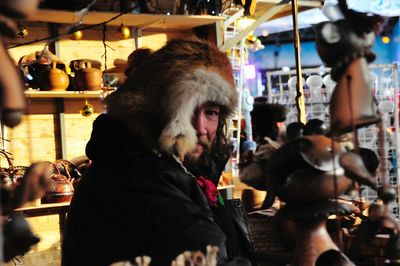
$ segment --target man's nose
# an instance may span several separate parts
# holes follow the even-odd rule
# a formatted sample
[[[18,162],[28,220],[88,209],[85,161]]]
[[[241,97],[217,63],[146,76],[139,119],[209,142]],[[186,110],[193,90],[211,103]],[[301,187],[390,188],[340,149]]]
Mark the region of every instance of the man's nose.
[[[196,118],[196,120],[195,124],[196,130],[198,136],[202,136],[207,134],[205,119],[205,118],[204,114],[200,113],[199,113]]]

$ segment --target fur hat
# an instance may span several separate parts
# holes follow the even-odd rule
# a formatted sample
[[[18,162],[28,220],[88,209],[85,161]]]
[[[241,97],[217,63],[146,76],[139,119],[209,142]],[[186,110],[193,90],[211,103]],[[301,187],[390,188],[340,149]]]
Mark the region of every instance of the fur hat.
[[[150,148],[159,150],[182,157],[193,150],[197,141],[196,131],[191,122],[195,109],[204,103],[211,102],[218,104],[228,113],[233,112],[237,105],[238,95],[235,87],[231,65],[226,55],[215,46],[203,40],[193,38],[188,40],[172,40],[160,49],[154,52],[148,49],[138,49],[129,56],[129,66],[126,72],[127,80],[118,90],[107,97],[105,101],[109,115],[125,124],[133,132],[139,135]]]

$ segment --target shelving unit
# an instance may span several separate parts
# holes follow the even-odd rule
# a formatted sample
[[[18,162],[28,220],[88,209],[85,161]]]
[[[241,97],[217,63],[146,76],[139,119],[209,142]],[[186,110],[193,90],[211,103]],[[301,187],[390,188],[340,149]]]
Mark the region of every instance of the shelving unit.
[[[103,98],[112,92],[113,91],[105,91],[101,90],[97,91],[46,91],[30,90],[26,90],[24,93],[27,98],[29,99],[33,98],[37,99],[58,98],[63,98],[67,99],[74,98],[83,99],[81,98],[94,99],[101,99]]]
[[[237,108],[231,118],[229,122],[229,132],[228,132],[230,139],[231,144],[235,147],[233,154],[231,158],[231,170],[233,178],[237,178],[239,173],[238,165],[240,158],[240,154],[239,150],[240,144],[240,136],[241,132],[240,123],[242,115],[241,112],[241,100],[239,100],[239,104]],[[243,77],[244,53],[244,41],[242,40],[236,45],[235,45],[228,50],[228,56],[232,66],[234,79],[237,91],[240,99],[241,99],[243,83]],[[238,26],[238,22],[243,16],[244,12],[243,8],[234,7],[228,9],[227,13],[231,14],[228,19],[224,23],[224,43],[236,37],[240,30]]]
[[[398,68],[397,64],[371,64],[369,67],[370,84],[374,89],[379,108],[383,114],[382,118],[385,130],[387,130],[385,140],[385,153],[384,157],[387,166],[386,173],[386,177],[390,185],[394,187],[396,191],[396,200],[388,206],[396,218],[400,219],[400,182],[399,153],[400,149],[399,136],[399,118],[398,97],[399,89]],[[270,71],[266,73],[267,79],[267,84],[268,102],[286,105],[288,110],[286,124],[297,121],[297,112],[294,101],[294,97],[296,93],[294,86],[288,85],[288,81],[296,74],[295,70],[289,71]],[[303,82],[306,107],[306,114],[307,120],[315,118],[323,120],[328,127],[330,122],[329,106],[330,96],[329,91],[333,89],[323,84],[318,88],[311,89],[307,86],[307,82]],[[379,128],[375,125],[370,126],[358,129],[358,139],[360,147],[371,149],[379,155],[378,132]],[[321,80],[327,76],[330,72],[329,68],[322,69],[318,68],[311,68],[302,70],[305,81],[312,75],[321,76]],[[365,187],[362,192],[362,196],[371,203],[377,198],[377,193],[372,189]],[[379,172],[377,178],[377,183],[381,185],[381,173]]]
[[[124,25],[133,27],[157,29],[162,30],[186,30],[205,25],[212,24],[218,21],[222,21],[226,18],[224,16],[194,15],[189,16],[185,15],[173,15],[145,14],[125,14],[119,18],[108,23],[111,26],[119,26],[123,20]],[[65,24],[73,24],[79,19],[75,12],[69,11],[58,10],[40,9],[36,14],[29,18],[29,21],[54,23]],[[82,24],[87,25],[91,25],[101,23],[110,19],[119,14],[115,12],[89,12],[83,19]]]

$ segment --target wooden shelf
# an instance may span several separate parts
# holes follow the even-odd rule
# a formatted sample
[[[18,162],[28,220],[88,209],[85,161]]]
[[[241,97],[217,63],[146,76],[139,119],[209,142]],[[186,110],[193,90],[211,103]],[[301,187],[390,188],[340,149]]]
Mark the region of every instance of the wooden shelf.
[[[69,207],[70,203],[71,202],[65,202],[61,203],[55,203],[41,204],[37,206],[22,207],[14,210],[18,212],[23,211],[21,212],[34,211],[46,210],[61,208],[65,208]]]
[[[214,23],[225,19],[225,16],[194,15],[190,16],[184,15],[169,15],[147,14],[126,14],[121,17],[110,22],[106,25],[119,26],[122,20],[125,26],[133,26],[141,28],[150,28],[166,30],[170,29],[177,30],[187,30],[196,27]],[[77,22],[79,18],[76,16],[75,12],[58,10],[43,9],[39,9],[34,15],[29,18],[30,21],[44,22],[64,24],[71,24]],[[119,14],[115,12],[89,12],[83,19],[82,24],[91,25],[104,22]]]
[[[265,12],[275,6],[282,2],[281,0],[257,0],[257,4],[255,14],[253,15],[256,19],[257,18]],[[322,8],[322,1],[318,0],[298,0],[298,5],[299,11],[302,11],[313,8]],[[270,19],[278,18],[284,16],[291,15],[291,7],[289,4],[287,7],[281,10]]]
[[[24,93],[27,98],[89,98],[93,99],[94,98],[103,98],[112,92],[113,91],[102,91],[104,90],[96,91],[44,91],[30,90],[26,90]]]
[[[70,202],[65,202],[61,203],[57,203],[41,204],[37,206],[27,207],[23,207],[13,210],[17,213],[23,213],[25,216],[30,217],[37,217],[51,215],[58,215],[59,225],[60,236],[62,239],[64,232],[65,226],[67,213],[69,209]]]
[[[218,190],[220,191],[221,190],[233,189],[234,187],[234,185],[225,185],[223,186],[218,186],[217,189]]]

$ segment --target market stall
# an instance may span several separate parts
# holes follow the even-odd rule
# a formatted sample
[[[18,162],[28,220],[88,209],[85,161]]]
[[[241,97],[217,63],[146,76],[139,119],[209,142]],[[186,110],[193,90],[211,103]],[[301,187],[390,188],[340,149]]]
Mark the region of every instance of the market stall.
[[[21,261],[26,265],[61,265],[60,249],[71,198],[90,162],[85,155],[85,147],[91,136],[93,121],[106,110],[103,99],[118,90],[127,78],[128,56],[136,49],[146,47],[157,50],[169,40],[194,35],[212,42],[227,55],[233,68],[234,80],[239,99],[238,107],[227,123],[228,136],[234,150],[222,174],[218,189],[224,199],[242,195],[247,186],[240,182],[243,150],[241,141],[252,143],[252,137],[243,138],[242,120],[245,115],[249,127],[253,100],[244,86],[244,66],[248,61],[249,36],[262,22],[287,15],[293,15],[293,23],[297,23],[297,12],[322,5],[321,1],[295,1],[262,0],[239,3],[210,1],[203,5],[192,6],[177,1],[173,5],[169,3],[121,1],[117,7],[115,1],[97,1],[64,5],[43,1],[37,11],[22,19],[18,19],[17,32],[19,38],[10,39],[6,49],[18,66],[18,73],[24,80],[23,93],[26,100],[26,108],[19,124],[11,127],[1,124],[1,162],[3,181],[12,192],[21,182],[21,177],[29,175],[28,167],[37,162],[43,162],[36,166],[45,168],[53,189],[47,189],[42,197],[18,207],[13,213],[25,214],[34,234],[42,240],[25,255],[7,259],[10,264]],[[295,33],[296,71],[268,71],[267,103],[283,104],[289,110],[285,123],[298,122],[319,118],[332,128],[326,136],[306,137],[287,143],[269,142],[275,146],[267,152],[275,151],[266,159],[254,157],[267,168],[262,187],[255,187],[266,192],[271,204],[265,202],[262,209],[250,205],[255,203],[247,199],[248,223],[253,240],[255,257],[260,265],[323,265],[327,261],[339,260],[344,265],[353,265],[351,260],[372,265],[382,265],[386,259],[399,262],[399,192],[397,159],[398,147],[398,88],[397,65],[369,65],[369,72],[365,73],[368,63],[372,62],[369,37],[372,27],[354,25],[350,15],[356,14],[341,6],[348,30],[340,24],[331,23],[332,27],[320,32],[319,52],[324,63],[329,66],[323,74],[319,69],[302,69],[300,59],[300,38]],[[380,155],[383,164],[377,178],[368,173],[356,151],[361,147],[370,148]],[[334,26],[343,28],[341,43],[333,48],[326,43],[335,43]],[[369,235],[367,241],[376,247],[373,251],[365,246],[360,234]],[[246,15],[252,15],[253,19],[248,25],[238,26]],[[338,62],[332,54],[334,49],[345,55]],[[254,145],[245,146],[258,156],[262,153]],[[361,18],[372,25],[376,22],[357,14]],[[381,129],[392,130],[386,137]],[[353,48],[348,56],[344,47]],[[356,90],[351,85],[351,80],[357,83]],[[355,183],[363,184],[364,192]],[[378,197],[383,203],[373,203]],[[32,244],[39,240],[31,236]],[[373,91],[386,90],[372,95]],[[352,198],[344,197],[350,192]],[[369,73],[369,80],[363,75]]]

